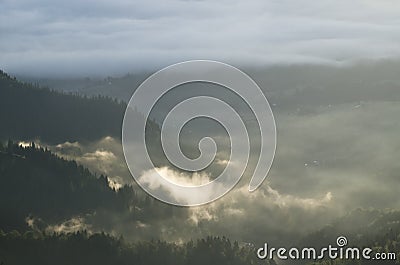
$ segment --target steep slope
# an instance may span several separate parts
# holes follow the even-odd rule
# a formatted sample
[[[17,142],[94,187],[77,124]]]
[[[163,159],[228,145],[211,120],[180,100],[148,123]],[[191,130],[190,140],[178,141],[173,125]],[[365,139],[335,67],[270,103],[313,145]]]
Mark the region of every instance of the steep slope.
[[[93,140],[107,136],[120,137],[123,116],[126,106],[125,104],[109,98],[98,96],[90,99],[85,97],[57,92],[44,88],[21,82],[0,71],[0,139],[40,139],[47,142],[58,142],[84,140]]]
[[[46,149],[35,147],[34,143],[29,147],[22,147],[10,141],[6,146],[0,145],[0,229],[7,231],[14,229],[22,230],[27,229],[27,218],[32,218],[40,220],[44,223],[53,223],[62,222],[70,218],[96,212],[101,213],[110,220],[117,215],[123,215],[134,223],[135,221],[146,222],[171,215],[171,208],[161,203],[154,203],[151,198],[142,194],[138,195],[131,186],[125,186],[118,190],[110,188],[107,176],[96,176],[87,169],[73,161],[65,160],[53,154]],[[180,213],[185,213],[184,209]]]

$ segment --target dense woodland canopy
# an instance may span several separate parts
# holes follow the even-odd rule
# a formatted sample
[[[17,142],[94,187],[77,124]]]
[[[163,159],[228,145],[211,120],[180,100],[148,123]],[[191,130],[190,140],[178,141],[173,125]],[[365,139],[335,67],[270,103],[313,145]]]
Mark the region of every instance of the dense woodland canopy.
[[[0,228],[8,230],[26,228],[26,216],[39,217],[44,221],[55,222],[81,214],[90,213],[96,210],[105,210],[117,213],[123,212],[131,215],[132,220],[145,222],[149,219],[160,218],[171,215],[173,210],[176,209],[175,214],[185,213],[185,208],[173,208],[161,203],[156,203],[148,196],[138,196],[133,188],[127,185],[117,190],[112,189],[109,185],[107,177],[102,175],[98,176],[93,174],[87,169],[73,161],[69,161],[52,154],[49,150],[35,147],[34,143],[28,147],[21,147],[9,140],[6,146],[0,146],[0,176],[2,185],[0,185]]]
[[[66,94],[27,83],[21,82],[0,70],[0,139],[5,140],[10,138],[18,140],[25,139],[40,139],[48,143],[58,143],[68,141],[96,140],[106,136],[110,136],[120,138],[123,116],[126,108],[126,104],[111,98],[102,96],[96,96],[89,98],[71,94]],[[156,125],[149,121],[148,128],[157,129]],[[143,119],[143,117],[138,113],[136,119]]]
[[[95,176],[87,168],[77,165],[75,161],[67,161],[42,148],[37,148],[34,143],[28,147],[22,147],[10,141],[5,146],[0,144],[0,176],[1,180],[0,193],[0,262],[7,264],[54,264],[54,260],[59,264],[205,264],[275,264],[268,261],[259,261],[254,254],[254,249],[250,247],[239,247],[237,242],[231,243],[229,239],[216,237],[210,237],[181,245],[159,241],[141,242],[130,244],[126,243],[122,238],[118,239],[103,233],[97,233],[90,235],[85,231],[67,234],[46,234],[45,230],[28,227],[26,223],[26,217],[40,217],[41,222],[52,221],[59,221],[72,216],[89,212],[100,209],[107,209],[111,212],[129,212],[132,219],[145,222],[149,219],[161,219],[172,214],[171,210],[176,209],[161,203],[156,204],[148,197],[139,197],[130,186],[126,186],[116,191],[109,187],[106,176]],[[184,214],[185,208],[178,208]]]
[[[0,73],[0,98],[1,102],[0,107],[0,138],[12,137],[15,139],[33,139],[40,138],[49,142],[58,142],[70,140],[70,141],[95,139],[109,135],[119,137],[123,114],[125,110],[125,104],[101,96],[89,99],[75,95],[68,95],[53,91],[47,88],[41,88],[37,86],[20,82],[1,71]]]
[[[251,248],[239,246],[237,242],[232,243],[229,239],[217,237],[208,237],[195,242],[191,241],[181,245],[159,241],[140,242],[133,244],[126,244],[123,239],[119,239],[103,234],[88,235],[85,231],[72,234],[48,235],[32,232],[21,234],[15,231],[7,233],[0,233],[0,257],[4,257],[3,264],[30,264],[34,265],[51,264],[86,264],[107,265],[114,264],[118,265],[135,264],[157,265],[161,264],[170,265],[184,265],[223,264],[236,265],[263,264],[277,264],[273,261],[263,260],[257,260]]]

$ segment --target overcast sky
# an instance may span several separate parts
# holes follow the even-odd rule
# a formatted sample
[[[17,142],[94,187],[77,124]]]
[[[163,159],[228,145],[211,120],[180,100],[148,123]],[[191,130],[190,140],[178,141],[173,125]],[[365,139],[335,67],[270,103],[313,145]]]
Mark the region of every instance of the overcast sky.
[[[400,56],[400,1],[364,0],[353,1],[339,0],[316,1],[312,0],[286,1],[266,1],[262,0],[250,1],[192,1],[72,0],[68,1],[52,0],[0,0],[0,68],[15,74],[26,74],[39,76],[64,75],[120,74],[145,69],[157,69],[172,63],[190,59],[207,59],[220,60],[240,66],[265,65],[279,63],[326,63],[339,64],[360,59],[377,58],[392,58]]]

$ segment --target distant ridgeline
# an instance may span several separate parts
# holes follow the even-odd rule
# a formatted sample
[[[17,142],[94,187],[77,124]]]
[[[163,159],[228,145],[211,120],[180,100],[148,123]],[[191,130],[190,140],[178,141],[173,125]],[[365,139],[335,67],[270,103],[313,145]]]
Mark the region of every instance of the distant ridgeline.
[[[91,140],[96,140],[106,136],[110,136],[120,138],[123,116],[127,104],[108,97],[100,96],[90,98],[53,91],[48,88],[42,88],[36,85],[21,82],[10,76],[0,70],[0,141],[11,139],[17,140],[38,139],[48,143],[56,143],[68,141]],[[137,119],[143,119],[143,116],[138,113]]]

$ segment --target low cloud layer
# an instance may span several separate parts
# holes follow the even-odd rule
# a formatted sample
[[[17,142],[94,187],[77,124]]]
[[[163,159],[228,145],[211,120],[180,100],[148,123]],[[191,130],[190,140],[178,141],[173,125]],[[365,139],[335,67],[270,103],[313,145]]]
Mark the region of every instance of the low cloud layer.
[[[221,60],[238,65],[261,65],[275,63],[314,63],[335,64],[368,58],[391,58],[400,56],[399,40],[400,30],[398,19],[400,15],[400,5],[396,0],[382,1],[373,0],[361,1],[328,0],[323,2],[307,0],[295,1],[254,1],[250,2],[236,1],[186,1],[176,0],[164,2],[119,0],[115,1],[51,1],[47,0],[35,1],[26,0],[20,1],[5,0],[0,3],[0,34],[2,38],[0,45],[0,67],[12,73],[42,76],[59,75],[102,75],[129,72],[127,71],[159,68],[175,62],[191,59],[206,59]]]
[[[291,243],[305,235],[322,227],[356,208],[396,209],[400,207],[398,196],[399,189],[400,129],[399,117],[400,113],[398,63],[389,63],[372,67],[367,64],[354,68],[333,68],[319,69],[305,67],[280,71],[273,69],[255,75],[257,80],[267,89],[270,102],[273,108],[277,127],[277,148],[274,162],[267,178],[259,189],[252,193],[247,191],[251,172],[247,171],[242,179],[234,189],[222,198],[212,203],[199,207],[186,208],[169,206],[157,201],[153,202],[155,211],[167,211],[167,218],[147,218],[140,221],[132,219],[132,214],[124,213],[98,212],[84,217],[81,221],[94,231],[104,230],[116,235],[122,234],[129,240],[147,239],[158,237],[168,240],[181,241],[209,235],[224,235],[241,242],[261,243],[267,241],[272,244]],[[66,158],[75,160],[100,174],[106,174],[110,180],[110,186],[117,187],[123,184],[132,184],[134,189],[140,190],[131,177],[125,163],[120,142],[110,136],[94,142],[64,143],[48,147],[53,151]],[[203,183],[213,178],[212,174],[224,167],[229,157],[223,152],[216,157],[214,170],[193,174],[184,174],[171,167],[159,168],[168,179],[184,184]],[[217,143],[221,142],[223,133],[198,124],[193,121],[183,134],[184,146],[196,148],[200,138],[206,135],[214,137]],[[52,224],[53,229],[75,227],[75,222]],[[152,184],[151,171],[143,170],[142,177]],[[191,155],[192,149],[187,148],[185,154]],[[40,142],[39,146],[49,146]],[[133,209],[140,212],[145,209]]]
[[[132,183],[133,179],[130,175],[123,156],[121,143],[118,140],[111,137],[106,137],[101,140],[89,143],[69,142],[61,143],[53,146],[49,146],[50,150],[67,159],[74,160],[97,174],[102,174],[108,177],[110,186],[118,189],[123,185]]]
[[[222,198],[204,206],[189,208],[182,216],[183,209],[175,209],[169,218],[160,220],[156,219],[138,223],[129,219],[129,215],[102,213],[85,217],[87,223],[92,224],[93,231],[104,229],[116,235],[123,234],[128,239],[134,240],[158,237],[168,240],[182,241],[211,234],[225,235],[242,242],[260,243],[266,240],[277,243],[291,242],[327,224],[355,208],[398,208],[398,175],[399,169],[398,164],[400,143],[397,136],[400,129],[400,125],[396,122],[400,109],[396,102],[370,102],[346,103],[330,106],[316,106],[315,111],[307,114],[297,114],[290,111],[276,111],[276,117],[278,132],[278,147],[274,163],[268,178],[258,190],[252,193],[248,191],[248,176],[244,177],[234,189]],[[125,165],[120,143],[110,136],[94,143],[64,143],[50,148],[62,156],[73,159],[97,172],[107,174],[113,182],[119,185],[126,183],[132,184],[135,189],[140,189],[133,181]],[[210,179],[205,173],[188,176],[171,168],[164,167],[158,170],[171,180],[184,184],[204,183]],[[151,182],[151,172],[144,172],[141,177]],[[154,202],[161,207],[162,202]]]

